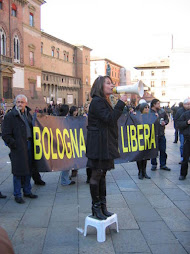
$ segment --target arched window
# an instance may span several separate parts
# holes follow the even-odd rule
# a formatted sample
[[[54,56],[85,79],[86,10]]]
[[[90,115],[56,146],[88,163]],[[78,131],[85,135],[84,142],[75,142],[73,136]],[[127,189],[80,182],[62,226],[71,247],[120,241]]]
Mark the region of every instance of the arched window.
[[[13,2],[12,5],[12,11],[11,9],[12,16],[16,17],[17,15],[17,8],[15,4]]]
[[[34,24],[34,17],[33,13],[30,12],[29,15],[29,22],[30,26],[32,26],[33,28]]]
[[[0,49],[0,54],[2,55],[6,55],[6,36],[4,31],[1,27],[0,29],[0,44],[1,42]]]
[[[41,53],[43,53],[43,42],[41,42]]]
[[[14,50],[14,61],[16,62],[20,62],[20,43],[19,39],[17,35],[15,35],[14,40],[14,48],[13,46]]]
[[[54,49],[52,49],[52,51],[51,56],[54,57]]]

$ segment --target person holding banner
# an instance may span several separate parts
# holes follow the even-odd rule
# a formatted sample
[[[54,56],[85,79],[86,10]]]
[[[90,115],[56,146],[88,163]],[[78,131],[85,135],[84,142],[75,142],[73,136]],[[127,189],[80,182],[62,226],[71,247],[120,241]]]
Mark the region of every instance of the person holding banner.
[[[99,76],[94,82],[91,90],[91,94],[92,100],[89,109],[88,117],[87,136],[87,144],[86,155],[88,159],[86,166],[92,170],[90,181],[90,191],[92,199],[92,215],[101,220],[105,220],[110,216],[114,214],[107,211],[106,200],[106,171],[114,168],[114,160],[120,156],[118,149],[118,130],[117,121],[122,114],[124,108],[127,101],[127,95],[125,94],[122,95],[113,109],[110,102],[109,97],[113,92],[114,86],[112,80],[109,76]]]
[[[33,199],[39,197],[31,192],[31,185],[30,181],[31,179],[32,169],[34,161],[33,156],[33,134],[32,117],[30,113],[30,108],[27,107],[27,97],[22,94],[17,95],[15,100],[16,104],[10,112],[6,114],[4,119],[2,137],[3,139],[10,149],[10,156],[12,168],[13,178],[14,191],[15,201],[20,204],[26,203],[22,197],[21,190],[23,186],[24,197],[31,198]]]
[[[71,185],[75,184],[75,181],[72,181],[70,178],[70,170],[64,170],[63,172],[62,170],[61,177],[61,185],[64,186]],[[65,104],[63,104],[60,106],[59,113],[58,115],[61,116],[66,116],[64,117],[68,116],[69,110],[69,106]]]
[[[146,172],[147,160],[142,160],[135,162],[137,163],[138,171],[139,169],[138,178],[142,180],[143,178],[150,179],[152,178],[148,176]],[[138,107],[140,112],[142,113],[140,114],[148,114],[149,112],[149,107],[148,103],[145,102],[138,105],[140,106]]]
[[[170,171],[171,169],[166,166],[167,155],[166,152],[166,147],[165,128],[165,124],[166,126],[169,122],[169,119],[165,111],[166,110],[161,109],[160,105],[160,101],[157,99],[153,99],[151,102],[151,106],[150,113],[155,113],[155,114],[159,119],[160,122],[158,132],[158,148],[160,152],[160,169],[163,170]],[[157,160],[156,158],[152,158],[151,161],[152,166],[151,170],[154,171],[157,169]]]

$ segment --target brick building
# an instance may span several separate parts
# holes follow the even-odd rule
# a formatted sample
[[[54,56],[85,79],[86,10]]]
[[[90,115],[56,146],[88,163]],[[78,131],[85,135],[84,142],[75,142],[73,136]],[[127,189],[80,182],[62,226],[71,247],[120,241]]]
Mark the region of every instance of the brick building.
[[[36,106],[43,107],[52,99],[56,103],[66,103],[73,105],[81,106],[89,99],[90,83],[90,48],[83,46],[75,46],[61,40],[45,33],[41,32],[41,5],[46,2],[43,0],[0,0],[0,100],[12,104],[13,98],[18,94],[23,93],[28,97],[29,105],[33,110]]]
[[[107,66],[109,65],[110,67],[110,77],[112,78],[113,82],[116,86],[120,85],[120,69],[124,67],[106,58],[93,57],[92,56],[90,60],[91,70],[91,84],[93,84],[94,80],[100,75],[106,75]]]

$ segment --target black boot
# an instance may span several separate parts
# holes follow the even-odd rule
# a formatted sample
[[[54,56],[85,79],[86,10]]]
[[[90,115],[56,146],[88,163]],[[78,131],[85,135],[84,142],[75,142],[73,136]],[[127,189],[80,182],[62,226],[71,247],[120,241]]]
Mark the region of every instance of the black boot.
[[[138,172],[138,178],[142,180],[143,178],[142,170],[143,166],[143,161],[137,161],[136,164],[137,162]]]
[[[3,195],[0,191],[0,198],[4,199],[5,198],[8,196]]]
[[[96,217],[97,219],[104,220],[108,218],[102,213],[102,212],[100,200],[99,195],[99,185],[94,184],[90,184],[90,189],[92,200],[92,215]]]
[[[146,170],[147,160],[144,160],[143,163],[143,174],[144,178],[149,179],[150,179],[152,178],[148,176],[146,172]]]
[[[143,173],[144,178],[149,179],[151,179],[151,177],[150,177],[146,174],[146,170],[144,174]]]
[[[106,220],[107,218],[102,212],[101,203],[99,202],[92,205],[92,215],[96,217],[97,219],[102,220]]]
[[[106,201],[106,181],[105,176],[104,174],[101,178],[99,187],[100,199],[102,211],[105,216],[109,217],[113,215],[115,213],[110,212],[107,210]]]
[[[138,177],[138,178],[142,180],[144,178],[142,170],[141,169]]]
[[[108,211],[107,209],[106,202],[106,198],[105,197],[101,197],[100,199],[102,212],[106,217],[109,217],[113,215],[114,213]]]

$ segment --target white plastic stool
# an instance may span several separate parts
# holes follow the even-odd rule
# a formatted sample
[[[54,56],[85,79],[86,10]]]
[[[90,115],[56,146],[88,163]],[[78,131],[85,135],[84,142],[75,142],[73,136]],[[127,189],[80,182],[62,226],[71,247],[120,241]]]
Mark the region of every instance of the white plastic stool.
[[[87,234],[87,227],[90,226],[95,227],[97,230],[97,241],[100,242],[104,242],[106,239],[106,227],[112,225],[110,224],[116,223],[116,229],[119,233],[118,224],[117,214],[113,214],[113,215],[109,217],[105,220],[99,220],[95,218],[91,215],[87,216],[85,220],[85,224],[84,235],[85,237]]]

